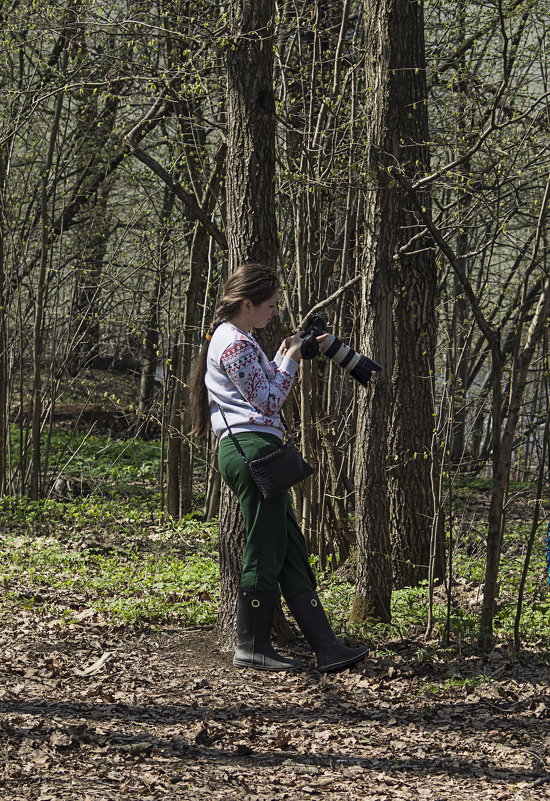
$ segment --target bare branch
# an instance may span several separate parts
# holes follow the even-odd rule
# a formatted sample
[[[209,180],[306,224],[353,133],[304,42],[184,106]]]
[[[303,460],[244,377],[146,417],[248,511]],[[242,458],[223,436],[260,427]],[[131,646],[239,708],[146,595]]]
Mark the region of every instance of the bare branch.
[[[501,15],[493,21],[488,23],[461,43],[459,47],[429,74],[427,87],[429,93],[442,74],[452,67],[456,66],[458,60],[470,50],[477,41],[485,35],[494,31],[501,23]],[[515,0],[506,11],[500,11],[504,18],[511,15],[516,8],[524,3],[524,0]],[[531,0],[529,8],[536,6],[537,0]]]
[[[361,276],[356,276],[333,293],[327,298],[317,304],[308,311],[308,316],[325,307],[335,300],[351,287],[361,280]],[[298,327],[299,329],[305,321],[303,319]]]
[[[492,348],[498,347],[498,333],[489,324],[484,315],[475,292],[467,276],[461,261],[456,255],[453,249],[434,224],[432,218],[418,198],[415,188],[411,186],[398,169],[390,169],[391,174],[399,183],[415,206],[418,213],[434,240],[453,267],[460,281],[471,306],[472,311],[481,330]]]
[[[178,199],[182,201],[190,217],[200,222],[212,237],[222,248],[227,249],[227,242],[226,237],[197,203],[193,196],[184,189],[179,182],[175,181],[164,167],[154,158],[125,137],[123,143],[137,159],[154,172],[174,193]]]

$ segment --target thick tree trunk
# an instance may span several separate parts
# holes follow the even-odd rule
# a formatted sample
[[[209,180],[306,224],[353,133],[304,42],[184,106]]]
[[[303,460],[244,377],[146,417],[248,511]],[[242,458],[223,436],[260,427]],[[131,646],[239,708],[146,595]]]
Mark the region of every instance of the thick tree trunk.
[[[229,649],[234,645],[235,620],[236,610],[235,602],[242,565],[242,557],[245,541],[245,533],[243,521],[238,504],[226,484],[222,481],[219,514],[219,544],[221,584],[220,603],[217,624],[218,636],[223,647]]]
[[[392,356],[391,278],[384,252],[391,252],[391,229],[382,227],[384,203],[384,192],[376,192],[377,203],[372,205],[368,215],[369,224],[365,252],[365,271],[363,280],[360,322],[361,332],[361,350],[369,352],[384,365],[384,372],[365,390],[359,388],[356,436],[355,473],[355,509],[357,548],[357,573],[356,590],[350,617],[351,622],[361,622],[372,618],[384,621],[391,620],[391,581],[392,577],[387,472],[387,442],[391,401],[391,385],[389,375],[391,371]]]
[[[84,219],[80,221],[75,237],[74,248],[76,255],[75,284],[73,308],[71,312],[73,336],[72,351],[68,359],[69,372],[76,375],[82,367],[91,366],[100,354],[101,282],[110,229],[107,211],[108,201],[113,182],[107,179],[99,185],[98,191],[89,198]],[[77,175],[90,177],[103,169],[102,156],[111,137],[117,114],[118,100],[111,97],[101,109],[97,93],[89,92],[75,96],[75,139],[78,143],[75,159]],[[90,68],[92,57],[88,49],[86,25],[79,25],[72,31],[70,52],[73,65],[85,71]]]
[[[0,497],[4,496],[7,486],[8,478],[9,426],[8,391],[8,347],[7,324],[7,313],[5,297],[5,289],[6,279],[4,241],[5,233],[5,149],[0,146]]]
[[[414,585],[428,574],[433,513],[430,454],[433,431],[433,375],[436,330],[435,307],[436,272],[434,251],[403,191],[391,178],[396,169],[411,179],[429,169],[423,16],[421,4],[400,0],[364,0],[366,39],[369,54],[366,65],[367,101],[370,124],[367,145],[370,162],[367,206],[364,286],[362,294],[362,347],[384,364],[384,371],[367,394],[362,393],[359,401],[356,462],[356,512],[359,560],[357,593],[352,614],[355,620],[370,614],[388,619],[391,590],[388,560],[393,549],[393,572],[397,586]],[[431,200],[426,192],[421,202],[429,209]]]
[[[395,190],[390,188],[387,170],[381,162],[391,150],[391,137],[388,133],[390,106],[389,86],[392,54],[388,18],[388,2],[382,3],[384,9],[366,0],[365,5],[366,40],[369,56],[366,63],[367,115],[370,121],[366,145],[368,160],[368,194],[365,213],[365,241],[363,255],[364,261],[360,311],[361,350],[380,362],[384,368],[365,391],[359,387],[357,418],[355,463],[355,510],[358,562],[356,591],[350,619],[355,623],[371,618],[388,621],[390,617],[391,585],[391,559],[387,470],[387,447],[392,396],[391,374],[393,361],[392,308],[392,261],[396,246],[397,223],[394,196]]]
[[[275,7],[274,0],[234,0],[231,4],[231,30],[232,44],[227,53],[227,101],[228,123],[227,186],[227,235],[229,250],[229,273],[245,262],[258,262],[272,266],[276,265],[277,243],[274,188],[275,162],[275,101],[272,83],[273,77],[273,43]]]
[[[75,376],[81,368],[90,367],[100,354],[100,321],[101,281],[108,240],[107,204],[112,182],[106,181],[101,187],[90,209],[90,219],[83,223],[75,239],[75,248],[79,258],[76,276],[75,298],[72,313],[74,322],[73,351],[68,361],[69,372]]]
[[[231,4],[231,44],[227,56],[227,78],[228,138],[226,199],[230,273],[243,263],[258,262],[271,266],[276,265],[277,245],[274,193],[275,159],[275,104],[272,84],[273,60],[274,0],[234,0]],[[240,574],[244,541],[243,525],[236,500],[224,485],[221,494],[221,508],[219,541],[221,576],[221,598],[217,632],[223,647],[231,647],[234,641],[235,597]]]
[[[390,531],[394,554],[394,571],[398,585],[413,584],[427,575],[433,509],[429,458],[433,426],[433,363],[435,344],[435,261],[417,221],[402,191],[390,180],[394,168],[412,176],[428,167],[426,90],[422,6],[402,0],[365,1],[366,42],[370,53],[366,67],[368,113],[370,124],[367,145],[370,162],[370,192],[367,207],[364,286],[362,293],[362,349],[369,351],[384,365],[384,371],[367,393],[361,393],[359,402],[356,459],[356,510],[358,549],[358,584],[352,615],[354,621],[369,615],[389,620],[391,591],[390,554]]]
[[[422,579],[427,578],[434,509],[431,485],[431,453],[434,422],[434,359],[436,340],[435,294],[436,288],[435,252],[431,238],[422,235],[425,226],[410,209],[410,203],[400,188],[390,192],[396,207],[394,218],[397,226],[396,252],[392,255],[394,267],[393,328],[394,332],[393,399],[389,442],[390,464],[389,476],[390,526],[392,535],[394,580],[397,587],[416,585]],[[408,0],[388,0],[388,34],[391,45],[391,66],[388,86],[389,104],[383,162],[391,171],[392,163],[411,181],[429,171],[428,120],[423,8],[422,3]],[[429,213],[431,204],[429,188],[422,195],[421,202]],[[440,553],[437,572],[441,577],[444,570]]]

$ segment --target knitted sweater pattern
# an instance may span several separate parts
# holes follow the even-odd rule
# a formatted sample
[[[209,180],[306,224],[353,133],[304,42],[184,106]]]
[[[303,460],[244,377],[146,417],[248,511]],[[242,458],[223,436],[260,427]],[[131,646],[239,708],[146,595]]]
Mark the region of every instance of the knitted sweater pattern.
[[[277,353],[273,361],[269,361],[260,346],[253,337],[228,323],[222,323],[215,331],[209,345],[205,380],[209,395],[212,427],[217,437],[227,436],[227,428],[219,410],[221,406],[234,433],[246,431],[273,433],[281,437],[284,430],[279,411],[291,389],[298,363]]]

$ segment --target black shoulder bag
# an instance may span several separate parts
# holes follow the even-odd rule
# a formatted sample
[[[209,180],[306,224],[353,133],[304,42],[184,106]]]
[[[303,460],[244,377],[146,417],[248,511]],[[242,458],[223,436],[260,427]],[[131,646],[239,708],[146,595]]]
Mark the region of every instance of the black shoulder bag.
[[[229,434],[243,460],[247,465],[254,481],[265,499],[269,499],[275,497],[296,484],[302,481],[314,473],[315,469],[305,462],[301,454],[294,444],[287,425],[281,414],[281,419],[288,435],[289,441],[281,445],[281,447],[272,453],[254,460],[248,460],[242,448],[230,427],[224,412],[220,405],[218,405]]]

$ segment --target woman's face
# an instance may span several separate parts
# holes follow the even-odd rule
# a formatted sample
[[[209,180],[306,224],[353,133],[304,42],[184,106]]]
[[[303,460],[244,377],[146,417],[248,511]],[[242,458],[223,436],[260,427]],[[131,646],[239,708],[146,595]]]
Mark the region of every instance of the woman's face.
[[[278,314],[278,302],[280,294],[278,289],[271,298],[255,306],[251,305],[249,316],[250,327],[259,329],[267,326],[274,316]]]

